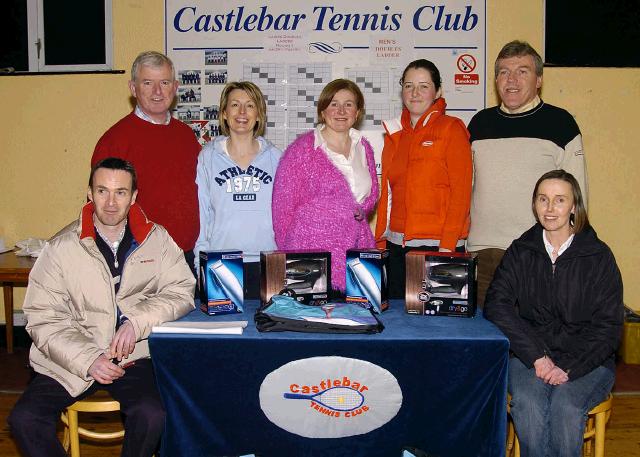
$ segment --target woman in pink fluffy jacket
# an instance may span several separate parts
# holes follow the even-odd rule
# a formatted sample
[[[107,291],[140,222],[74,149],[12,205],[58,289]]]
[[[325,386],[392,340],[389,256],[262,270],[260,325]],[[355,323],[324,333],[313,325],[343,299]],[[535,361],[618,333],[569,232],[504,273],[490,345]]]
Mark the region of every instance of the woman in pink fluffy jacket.
[[[356,83],[345,79],[338,79],[327,84],[320,95],[317,108],[319,122],[317,128],[300,136],[286,149],[277,169],[273,191],[272,208],[275,239],[279,249],[286,250],[312,249],[331,252],[331,277],[333,290],[345,291],[345,266],[346,250],[353,248],[372,248],[376,245],[367,219],[374,209],[378,198],[379,188],[372,147],[354,126],[360,119],[364,110],[364,98]]]

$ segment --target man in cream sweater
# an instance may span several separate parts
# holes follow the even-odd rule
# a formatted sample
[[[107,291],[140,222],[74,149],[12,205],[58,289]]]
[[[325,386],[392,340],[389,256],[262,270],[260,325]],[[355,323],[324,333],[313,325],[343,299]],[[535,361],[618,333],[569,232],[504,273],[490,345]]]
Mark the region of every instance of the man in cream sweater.
[[[468,237],[467,250],[478,253],[478,304],[483,307],[485,294],[491,282],[495,270],[508,246],[535,222],[531,209],[532,192],[537,179],[545,172],[556,169],[564,169],[574,175],[580,184],[585,200],[587,195],[585,165],[581,133],[572,115],[563,109],[544,103],[539,96],[543,75],[543,63],[539,54],[527,42],[513,41],[503,47],[495,62],[496,89],[501,100],[501,105],[482,110],[473,117],[468,127],[471,137],[474,166],[474,183],[472,192],[470,233]]]

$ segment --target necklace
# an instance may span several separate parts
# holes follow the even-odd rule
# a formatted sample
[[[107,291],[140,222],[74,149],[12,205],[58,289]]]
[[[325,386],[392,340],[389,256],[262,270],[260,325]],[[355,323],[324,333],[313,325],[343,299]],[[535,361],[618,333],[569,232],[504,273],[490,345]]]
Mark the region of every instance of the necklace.
[[[127,226],[126,222],[122,229],[118,237],[118,239],[112,242],[101,232],[97,226],[95,226],[96,230],[103,241],[105,242],[112,252],[114,257],[114,268],[118,268],[119,265],[117,256],[117,252],[118,248],[124,237],[125,231]]]

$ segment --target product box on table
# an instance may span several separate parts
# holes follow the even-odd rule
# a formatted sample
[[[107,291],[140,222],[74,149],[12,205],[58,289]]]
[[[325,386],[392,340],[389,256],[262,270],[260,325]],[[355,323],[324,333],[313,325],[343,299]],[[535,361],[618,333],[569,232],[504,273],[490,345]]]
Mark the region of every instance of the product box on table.
[[[314,302],[319,304],[328,301],[331,283],[331,256],[329,252],[319,251],[263,251],[260,256],[261,262],[261,275],[260,294],[262,303],[267,303],[273,295],[278,294],[284,289],[291,289],[295,291],[297,300],[307,304]]]
[[[356,302],[371,308],[378,313],[387,309],[389,305],[388,300],[388,287],[387,274],[389,255],[389,251],[385,249],[349,249],[346,254],[346,301],[351,302]]]
[[[243,289],[243,256],[241,250],[215,250],[213,251],[201,251],[199,255],[200,262],[199,283],[201,310],[210,315],[233,313],[239,313],[243,311],[243,302],[244,298]]]
[[[474,317],[476,308],[476,269],[477,265],[476,254],[460,253],[446,253],[423,251],[409,251],[405,257],[406,265],[406,284],[405,307],[407,313],[414,314],[465,317]]]

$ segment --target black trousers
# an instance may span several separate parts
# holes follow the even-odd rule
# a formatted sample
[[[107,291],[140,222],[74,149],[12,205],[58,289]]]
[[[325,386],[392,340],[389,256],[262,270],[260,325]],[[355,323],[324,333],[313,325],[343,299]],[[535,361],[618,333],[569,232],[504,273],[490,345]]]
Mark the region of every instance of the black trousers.
[[[417,250],[438,252],[438,246],[429,246],[411,247],[398,245],[387,241],[386,245],[389,252],[389,267],[388,272],[389,298],[396,299],[405,299],[406,275],[405,256],[408,252]],[[456,248],[455,252],[465,252],[464,246]]]
[[[128,457],[150,457],[156,452],[165,423],[165,413],[156,387],[151,359],[137,360],[135,365],[126,369],[125,375],[111,384],[105,385],[96,382],[86,391],[77,397],[73,398],[60,383],[48,376],[37,373],[10,413],[8,420],[11,432],[23,455],[30,457],[63,457],[67,456],[55,433],[61,412],[68,406],[90,395],[97,390],[105,390],[116,400],[120,402],[121,411],[124,416],[125,436],[121,455]]]
[[[489,248],[477,251],[476,250],[478,263],[477,270],[477,303],[478,307],[483,308],[487,292],[492,281],[496,269],[500,263],[505,252],[505,250],[494,248]]]

